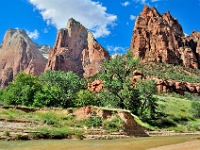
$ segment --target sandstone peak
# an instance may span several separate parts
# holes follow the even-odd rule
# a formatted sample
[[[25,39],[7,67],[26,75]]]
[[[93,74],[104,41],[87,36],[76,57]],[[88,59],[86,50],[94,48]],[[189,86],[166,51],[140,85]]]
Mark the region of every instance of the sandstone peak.
[[[39,51],[40,51],[44,58],[48,59],[48,55],[49,51],[53,48],[51,46],[47,45],[43,44],[45,45],[39,46],[38,47]]]
[[[0,85],[3,89],[6,85],[7,87],[8,82],[12,81],[16,75],[20,72],[24,72],[29,73],[34,75],[38,75],[42,72],[44,71],[46,60],[39,51],[38,49],[38,45],[31,40],[27,35],[25,30],[14,29],[10,29],[6,31],[3,41],[2,47],[0,53]]]
[[[53,49],[49,52],[48,62],[46,66],[46,70],[61,70],[66,72],[70,70],[72,71],[81,77],[88,77],[97,73],[101,70],[101,66],[102,62],[110,58],[109,54],[108,53],[94,38],[91,32],[89,32],[87,28],[85,28],[82,24],[71,18],[69,20],[65,29],[60,29],[58,32],[55,44]]]
[[[161,15],[154,7],[150,8],[145,5],[143,10],[137,18],[135,24],[130,49],[135,53],[135,57],[139,57],[143,59],[143,61],[151,61],[181,65],[188,67],[194,68],[198,68],[200,64],[200,59],[195,56],[200,56],[200,50],[196,47],[198,47],[198,36],[199,38],[198,32],[194,32],[191,36],[186,39],[184,33],[180,24],[179,24],[177,19],[172,17],[169,11]],[[192,45],[192,38],[194,42]]]

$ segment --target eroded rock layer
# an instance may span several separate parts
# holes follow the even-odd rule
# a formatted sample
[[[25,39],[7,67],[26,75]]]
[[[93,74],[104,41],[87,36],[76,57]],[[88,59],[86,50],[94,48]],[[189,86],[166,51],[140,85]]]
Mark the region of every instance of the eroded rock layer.
[[[160,14],[154,7],[152,8],[145,6],[143,10],[137,18],[136,20],[130,48],[135,54],[135,57],[139,57],[146,61],[150,61],[166,63],[178,65],[182,65],[188,67],[198,69],[200,64],[200,33],[194,31],[191,36],[186,37],[183,31],[181,26],[178,22],[178,20],[172,17],[169,12],[163,13],[165,14]]]
[[[2,46],[0,49],[0,86],[1,88],[5,88],[8,84],[8,82],[12,81],[16,75],[20,72],[25,72],[29,74],[36,75],[38,75],[44,71],[47,60],[44,58],[38,49],[38,45],[36,43],[32,42],[24,30],[13,29],[9,29],[5,34]]]
[[[61,70],[66,72],[70,70],[72,71],[81,77],[88,77],[97,73],[101,70],[101,63],[110,58],[108,53],[94,38],[91,32],[90,32],[82,25],[78,22],[73,19],[70,19],[67,24],[67,25],[66,29],[60,29],[58,32],[56,42],[54,48],[50,51],[48,59],[48,62],[46,66],[46,70]]]

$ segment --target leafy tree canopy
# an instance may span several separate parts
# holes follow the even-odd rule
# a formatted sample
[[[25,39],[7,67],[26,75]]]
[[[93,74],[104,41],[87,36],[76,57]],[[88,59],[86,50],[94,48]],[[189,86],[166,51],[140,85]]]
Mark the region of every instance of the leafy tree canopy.
[[[101,94],[102,100],[106,102],[106,101],[110,101],[110,104],[114,104],[116,108],[117,107],[124,109],[128,109],[132,111],[133,113],[137,114],[141,114],[146,110],[150,110],[147,112],[152,113],[154,113],[156,108],[156,100],[154,99],[152,94],[155,92],[155,84],[153,81],[149,81],[143,82],[139,81],[138,84],[137,88],[133,88],[133,81],[131,81],[131,77],[133,76],[133,72],[140,67],[140,60],[138,59],[133,59],[133,55],[131,52],[127,52],[125,56],[118,55],[114,58],[102,64],[105,69],[105,72],[100,74],[99,78],[104,81],[104,86],[106,90]]]

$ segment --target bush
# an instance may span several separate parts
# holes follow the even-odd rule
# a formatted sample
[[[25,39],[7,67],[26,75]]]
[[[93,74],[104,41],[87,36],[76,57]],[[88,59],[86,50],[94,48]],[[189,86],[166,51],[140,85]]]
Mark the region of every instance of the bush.
[[[10,136],[10,132],[8,131],[4,131],[3,136]]]
[[[111,120],[107,120],[103,122],[103,128],[110,131],[111,132],[116,132],[122,129],[124,129],[124,121],[117,115]]]
[[[89,128],[94,127],[98,127],[102,126],[102,121],[100,117],[90,117],[90,118],[83,120],[83,124],[87,126]]]
[[[94,93],[92,93],[88,90],[80,90],[77,94],[77,96],[74,102],[74,105],[78,107],[81,107],[91,105],[96,106],[98,105],[97,98],[96,98]]]
[[[48,125],[51,125],[55,127],[58,127],[60,122],[59,119],[59,118],[56,114],[52,113],[43,113],[45,114],[41,114],[41,119],[44,121],[42,122]]]

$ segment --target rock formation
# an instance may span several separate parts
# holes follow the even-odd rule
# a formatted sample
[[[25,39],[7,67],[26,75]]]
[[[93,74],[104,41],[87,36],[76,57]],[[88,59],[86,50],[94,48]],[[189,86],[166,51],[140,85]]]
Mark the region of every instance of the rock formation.
[[[25,72],[34,75],[38,75],[42,72],[44,71],[47,60],[44,58],[38,49],[38,45],[36,43],[32,42],[24,30],[9,29],[6,33],[4,37],[2,47],[0,50],[0,86],[1,88],[5,88],[8,84],[8,82],[12,81],[16,75],[20,72]]]
[[[98,91],[103,90],[104,86],[103,88],[103,81],[96,79],[97,80],[92,81],[94,82],[88,83],[88,89],[92,92],[100,92]]]
[[[67,24],[67,25],[66,29],[60,29],[58,32],[56,42],[54,48],[50,51],[48,59],[48,62],[45,70],[61,70],[66,72],[70,70],[72,71],[81,77],[87,77],[93,75],[97,73],[101,70],[101,66],[102,62],[110,58],[108,53],[94,38],[91,32],[90,32],[82,25],[78,22],[73,19],[70,19]]]
[[[173,18],[170,14],[170,12],[166,12],[165,14],[161,14],[153,7],[152,9],[145,5],[144,9],[137,18],[136,20],[130,48],[130,50],[135,53],[135,57],[139,57],[146,61],[150,61],[166,63],[178,65],[182,65],[188,67],[198,69],[200,64],[200,36],[198,32],[193,32],[191,36],[185,38],[182,28],[177,19]]]
[[[157,88],[158,92],[164,92],[162,91],[167,92],[167,91],[171,92],[175,92],[178,93],[182,95],[184,95],[185,92],[194,93],[198,93],[196,94],[200,95],[200,84],[191,83],[178,81],[172,80],[170,80],[160,79],[156,77],[150,78],[155,80],[157,84]]]
[[[49,51],[53,48],[51,46],[45,45],[41,45],[43,46],[38,46],[39,51],[40,51],[45,58],[48,59],[48,55]]]
[[[181,81],[170,80],[162,79],[159,78],[154,76],[144,76],[139,70],[135,70],[133,73],[133,76],[131,77],[131,81],[133,84],[133,88],[137,86],[138,79],[145,80],[150,79],[155,80],[158,93],[159,92],[165,92],[169,91],[170,92],[174,92],[178,93],[182,95],[184,95],[185,92],[194,93],[198,93],[196,94],[200,95],[200,84],[196,83],[192,83]],[[88,89],[92,92],[99,92],[99,91],[104,89],[103,82],[99,80],[94,80],[93,82],[89,83],[88,84]]]

